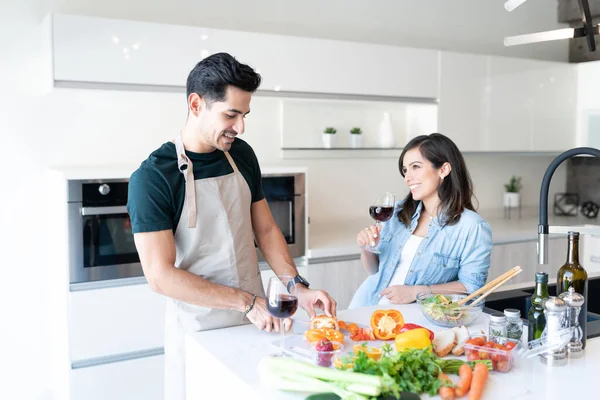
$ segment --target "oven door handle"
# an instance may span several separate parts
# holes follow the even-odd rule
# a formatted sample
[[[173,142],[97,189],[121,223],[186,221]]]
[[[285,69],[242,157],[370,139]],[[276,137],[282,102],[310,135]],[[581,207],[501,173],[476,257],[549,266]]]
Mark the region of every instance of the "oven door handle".
[[[118,214],[127,214],[126,206],[110,206],[106,207],[81,207],[81,216],[97,215]]]

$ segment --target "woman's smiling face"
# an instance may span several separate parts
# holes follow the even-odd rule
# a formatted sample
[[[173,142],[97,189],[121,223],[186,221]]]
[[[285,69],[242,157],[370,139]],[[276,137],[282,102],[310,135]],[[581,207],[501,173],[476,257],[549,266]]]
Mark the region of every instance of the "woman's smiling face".
[[[431,162],[424,158],[417,147],[406,152],[403,161],[402,169],[405,181],[409,187],[414,200],[420,201],[428,199],[432,196],[437,196],[437,191],[443,179],[442,168],[436,169]]]

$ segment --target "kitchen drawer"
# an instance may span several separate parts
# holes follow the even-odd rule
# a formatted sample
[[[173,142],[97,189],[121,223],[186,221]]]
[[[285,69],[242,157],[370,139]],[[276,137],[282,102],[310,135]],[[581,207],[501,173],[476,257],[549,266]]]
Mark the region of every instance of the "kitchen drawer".
[[[163,387],[164,355],[159,355],[137,359],[71,370],[70,388],[71,392],[70,400],[162,400],[163,396]]]
[[[164,316],[166,301],[166,297],[151,291],[148,284],[136,285],[106,288],[84,291],[71,292],[69,297],[70,361],[77,361],[105,356],[163,347],[164,335]]]
[[[581,263],[588,273],[593,272],[600,272],[600,236],[596,235],[583,235],[582,237],[583,253],[580,259]]]

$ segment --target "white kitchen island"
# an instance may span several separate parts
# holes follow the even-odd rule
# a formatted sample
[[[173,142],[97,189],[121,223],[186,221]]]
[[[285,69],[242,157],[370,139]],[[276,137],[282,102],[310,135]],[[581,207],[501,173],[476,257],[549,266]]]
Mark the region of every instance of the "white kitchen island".
[[[260,380],[257,368],[259,361],[277,350],[270,344],[279,339],[279,334],[258,331],[252,324],[236,327],[190,334],[186,338],[187,386],[188,400],[205,399],[303,399],[308,395],[303,393],[288,393],[270,389]],[[571,398],[576,399],[598,398],[598,394],[593,392],[600,367],[600,339],[592,339],[587,342],[586,354],[584,358],[570,361],[568,365],[560,367],[547,367],[536,357],[520,362],[508,373],[491,372],[484,393],[483,399],[497,400],[519,399],[546,400]],[[427,327],[435,332],[443,329],[429,323],[421,313],[416,304],[392,306],[401,311],[406,322],[414,323]],[[374,306],[353,310],[340,311],[338,318],[346,321],[367,324],[373,311],[381,307]],[[470,332],[487,331],[488,315],[483,313],[469,328]],[[299,322],[293,334],[301,334],[307,325]],[[351,350],[355,343],[346,338],[345,350]],[[457,380],[458,376],[451,376]],[[423,399],[429,398],[426,394]]]

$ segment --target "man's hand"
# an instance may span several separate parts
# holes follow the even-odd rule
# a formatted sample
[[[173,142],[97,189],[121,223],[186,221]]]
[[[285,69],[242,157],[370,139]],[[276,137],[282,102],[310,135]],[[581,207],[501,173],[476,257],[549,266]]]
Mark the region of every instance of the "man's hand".
[[[327,316],[336,317],[336,311],[337,303],[327,292],[320,290],[311,290],[300,284],[297,284],[297,294],[300,307],[306,311],[311,319],[316,315],[315,308],[323,310]]]
[[[260,331],[264,330],[268,332],[274,331],[276,332],[280,332],[280,319],[272,317],[267,309],[266,303],[266,299],[257,296],[252,310],[246,315],[252,324],[256,326]],[[292,320],[288,318],[283,319],[285,331],[290,331],[292,324]]]
[[[422,287],[416,286],[397,285],[393,285],[381,291],[380,296],[386,296],[391,304],[406,304],[411,303],[416,300],[416,296]]]

